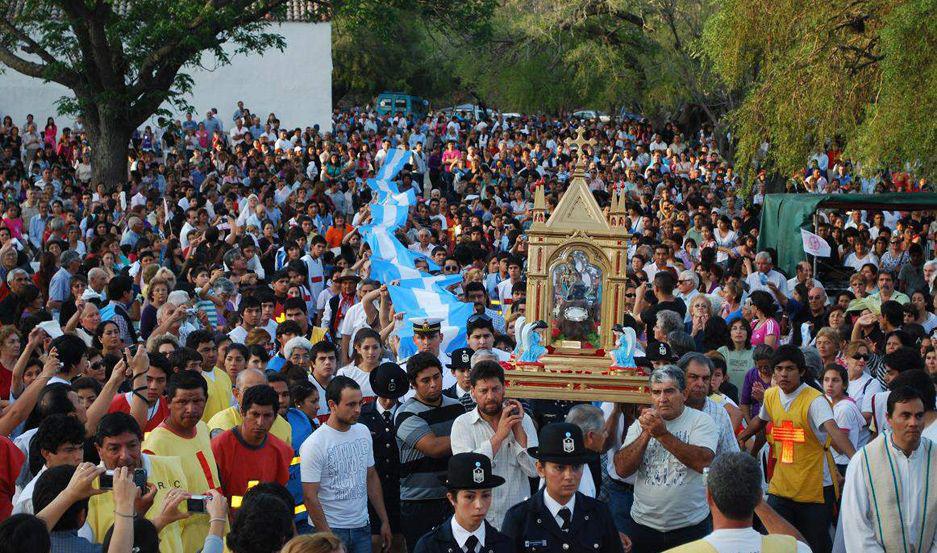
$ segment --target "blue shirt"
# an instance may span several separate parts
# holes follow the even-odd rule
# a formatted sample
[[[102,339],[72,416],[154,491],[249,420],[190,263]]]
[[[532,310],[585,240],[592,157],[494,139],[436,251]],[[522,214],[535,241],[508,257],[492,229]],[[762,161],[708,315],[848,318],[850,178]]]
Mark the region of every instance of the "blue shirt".
[[[41,215],[37,214],[30,219],[28,229],[29,241],[35,248],[41,250],[42,240],[48,217],[44,218]]]
[[[64,302],[70,294],[70,283],[72,276],[70,272],[66,268],[62,267],[55,273],[50,281],[49,288],[49,299],[53,301]]]
[[[78,536],[77,530],[69,530],[67,531],[55,531],[50,533],[51,545],[50,553],[102,553],[102,545],[98,544],[93,544],[86,539]]]

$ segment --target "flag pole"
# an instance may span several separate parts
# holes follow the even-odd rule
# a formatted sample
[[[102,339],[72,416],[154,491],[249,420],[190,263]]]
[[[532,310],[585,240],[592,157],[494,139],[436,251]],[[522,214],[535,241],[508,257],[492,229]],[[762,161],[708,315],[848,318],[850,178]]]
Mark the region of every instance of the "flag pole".
[[[819,208],[813,215],[813,233],[819,235],[818,230],[819,212],[818,214]],[[812,254],[813,260],[813,278],[818,280],[817,277],[817,256]]]

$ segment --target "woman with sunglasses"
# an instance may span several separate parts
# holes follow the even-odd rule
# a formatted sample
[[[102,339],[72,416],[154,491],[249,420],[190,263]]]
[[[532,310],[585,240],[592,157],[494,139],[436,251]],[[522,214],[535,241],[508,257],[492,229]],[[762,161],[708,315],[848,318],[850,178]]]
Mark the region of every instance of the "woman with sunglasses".
[[[852,341],[846,345],[843,358],[845,362],[848,378],[846,393],[861,407],[863,398],[885,390],[878,379],[872,377],[867,370],[870,357],[870,351],[868,345],[862,341]]]

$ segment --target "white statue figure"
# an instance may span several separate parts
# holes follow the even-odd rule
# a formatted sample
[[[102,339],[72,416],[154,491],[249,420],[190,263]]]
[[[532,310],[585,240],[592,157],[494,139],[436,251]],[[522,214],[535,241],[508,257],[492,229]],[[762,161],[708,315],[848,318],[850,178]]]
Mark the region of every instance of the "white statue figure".
[[[611,357],[614,363],[613,366],[622,367],[636,367],[634,357],[635,345],[637,340],[635,330],[630,327],[623,327],[619,324],[615,324],[612,330],[616,337],[617,348],[611,352]]]
[[[538,332],[539,329],[547,328],[546,322],[541,320],[530,323],[526,323],[526,317],[519,317],[515,324],[515,336],[519,339],[514,352],[516,358],[519,362],[536,363],[546,352],[546,348],[541,345],[542,338]]]

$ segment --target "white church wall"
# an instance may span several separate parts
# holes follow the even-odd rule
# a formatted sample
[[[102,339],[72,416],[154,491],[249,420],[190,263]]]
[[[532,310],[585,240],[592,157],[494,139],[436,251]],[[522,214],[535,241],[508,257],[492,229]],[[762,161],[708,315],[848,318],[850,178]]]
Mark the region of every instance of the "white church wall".
[[[243,100],[246,107],[265,121],[269,113],[275,113],[285,128],[305,127],[317,124],[325,131],[331,128],[332,82],[331,23],[286,22],[270,28],[284,37],[286,44],[284,51],[274,49],[259,55],[240,55],[232,57],[230,65],[220,66],[212,55],[205,56],[200,67],[187,70],[194,80],[193,91],[188,101],[195,110],[194,119],[200,122],[209,108],[217,108],[226,131],[233,125],[232,118],[238,100]],[[0,77],[0,116],[11,115],[15,124],[22,125],[28,113],[33,113],[41,131],[48,116],[54,116],[59,129],[73,124],[73,118],[58,117],[55,101],[69,93],[64,87],[22,75],[5,67]]]

